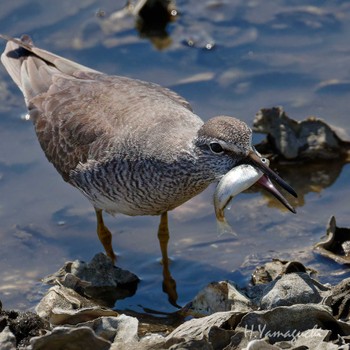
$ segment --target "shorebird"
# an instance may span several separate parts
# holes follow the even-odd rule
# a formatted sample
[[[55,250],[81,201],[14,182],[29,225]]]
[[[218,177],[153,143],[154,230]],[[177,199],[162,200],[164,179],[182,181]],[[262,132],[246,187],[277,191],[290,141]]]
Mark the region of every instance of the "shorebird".
[[[132,216],[141,215],[161,215],[158,233],[162,253],[163,263],[167,263],[167,244],[169,237],[167,212],[179,206],[204,190],[210,184],[219,180],[237,165],[249,164],[265,173],[265,178],[274,180],[291,194],[296,196],[295,191],[266,165],[265,161],[252,145],[252,131],[245,123],[233,117],[216,116],[204,123],[193,111],[189,103],[173,91],[155,84],[119,76],[110,76],[36,47],[28,36],[17,39],[1,35],[8,42],[1,59],[9,74],[22,92],[40,144],[48,160],[53,164],[64,180],[78,189],[89,199],[95,209],[97,220],[97,234],[108,256],[114,261],[116,257],[112,248],[112,235],[104,223],[102,211],[114,214],[120,213]],[[275,196],[289,209],[294,211],[285,198],[276,192]],[[262,185],[271,189],[271,184],[261,181]]]

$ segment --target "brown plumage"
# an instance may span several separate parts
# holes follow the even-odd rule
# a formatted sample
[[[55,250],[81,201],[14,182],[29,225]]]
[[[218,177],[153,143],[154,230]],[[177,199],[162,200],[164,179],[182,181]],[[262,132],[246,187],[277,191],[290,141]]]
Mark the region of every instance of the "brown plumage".
[[[109,256],[114,259],[110,233],[103,223],[102,210],[112,213],[123,213],[129,215],[162,215],[163,225],[168,211],[180,205],[202,191],[211,183],[218,180],[238,163],[252,163],[273,178],[293,194],[296,194],[285,182],[265,166],[251,144],[251,130],[245,123],[234,118],[222,116],[215,117],[204,123],[192,110],[188,102],[174,92],[154,84],[118,76],[109,76],[46,51],[35,47],[27,35],[20,40],[1,36],[8,41],[1,59],[8,72],[23,94],[40,143],[48,159],[67,182],[80,190],[91,202],[96,210],[99,236]],[[163,260],[167,257],[162,248]]]

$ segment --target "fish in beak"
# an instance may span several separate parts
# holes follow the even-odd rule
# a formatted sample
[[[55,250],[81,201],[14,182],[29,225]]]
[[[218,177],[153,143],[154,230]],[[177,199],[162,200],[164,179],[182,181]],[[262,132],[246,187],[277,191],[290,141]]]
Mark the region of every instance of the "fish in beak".
[[[291,194],[297,198],[297,194],[290,185],[289,185],[277,174],[269,168],[269,160],[258,154],[258,152],[253,149],[245,159],[222,177],[217,186],[214,195],[214,206],[219,229],[220,233],[233,233],[232,229],[225,219],[224,210],[229,204],[233,197],[252,186],[255,182],[259,184],[272,194],[288,209],[292,212],[296,213],[295,209],[290,204],[272,183],[271,179],[277,182],[282,187]]]

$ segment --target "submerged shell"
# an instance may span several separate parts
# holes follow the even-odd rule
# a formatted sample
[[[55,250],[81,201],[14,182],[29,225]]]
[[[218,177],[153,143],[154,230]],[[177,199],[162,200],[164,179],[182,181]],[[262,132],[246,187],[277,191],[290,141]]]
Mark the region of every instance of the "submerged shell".
[[[229,204],[233,197],[252,186],[253,184],[259,180],[263,173],[254,167],[248,164],[243,164],[235,167],[231,170],[221,179],[216,188],[214,196],[214,203],[215,211],[220,233],[229,232],[233,232],[226,220],[224,214],[224,210]]]

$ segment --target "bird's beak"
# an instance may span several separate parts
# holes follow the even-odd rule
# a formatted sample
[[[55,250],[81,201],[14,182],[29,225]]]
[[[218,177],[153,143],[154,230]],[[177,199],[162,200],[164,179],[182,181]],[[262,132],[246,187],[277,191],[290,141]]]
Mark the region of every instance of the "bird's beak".
[[[295,209],[290,204],[278,190],[274,185],[271,180],[271,179],[275,181],[283,188],[296,198],[297,194],[291,186],[284,181],[281,177],[268,167],[268,162],[262,157],[252,150],[248,156],[247,163],[249,163],[253,166],[262,171],[264,175],[260,178],[257,182],[269,192],[275,196],[284,206],[292,212],[296,213]]]

